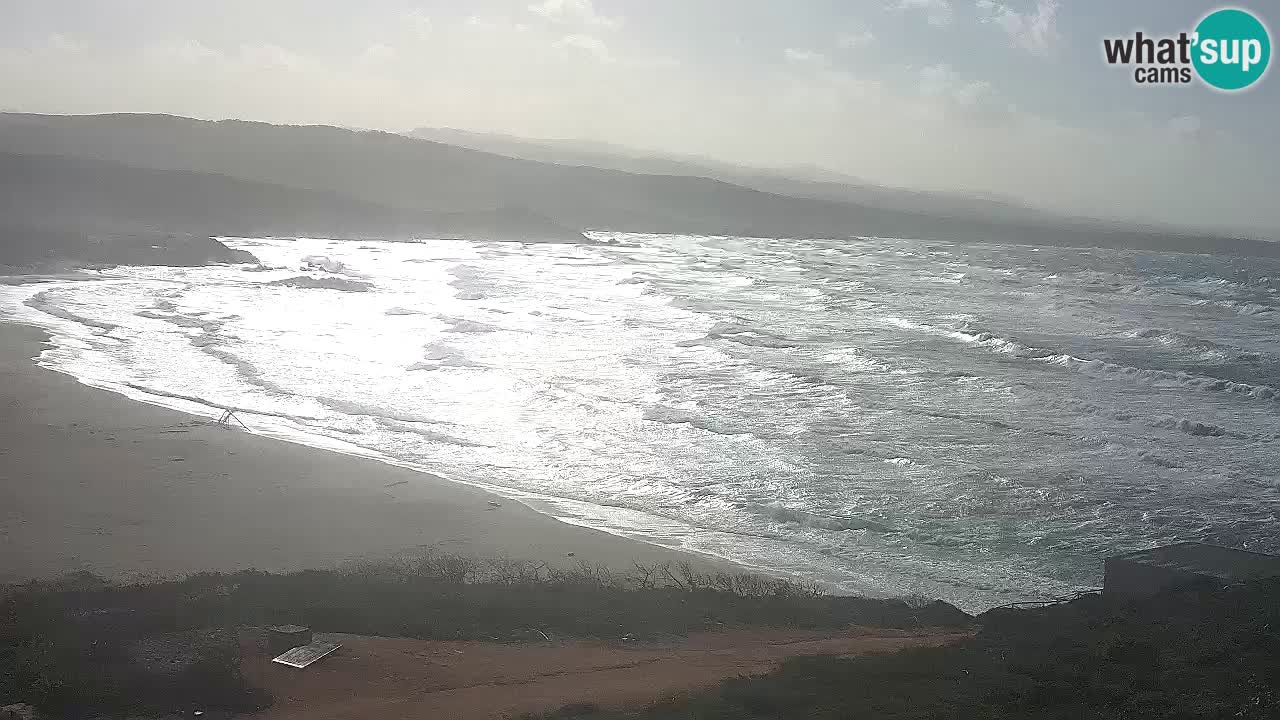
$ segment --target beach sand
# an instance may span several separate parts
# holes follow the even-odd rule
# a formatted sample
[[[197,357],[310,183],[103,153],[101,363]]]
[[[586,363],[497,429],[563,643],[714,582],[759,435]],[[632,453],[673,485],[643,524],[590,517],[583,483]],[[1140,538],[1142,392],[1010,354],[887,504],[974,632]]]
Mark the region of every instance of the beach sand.
[[[75,378],[34,366],[33,360],[47,345],[47,332],[26,326],[0,323],[0,582],[52,577],[84,569],[113,579],[132,580],[251,568],[274,571],[334,567],[350,561],[380,559],[429,547],[476,557],[506,556],[567,565],[579,559],[624,571],[639,562],[691,559],[704,566],[711,561],[564,523],[515,502],[421,472],[261,436],[80,384]]]

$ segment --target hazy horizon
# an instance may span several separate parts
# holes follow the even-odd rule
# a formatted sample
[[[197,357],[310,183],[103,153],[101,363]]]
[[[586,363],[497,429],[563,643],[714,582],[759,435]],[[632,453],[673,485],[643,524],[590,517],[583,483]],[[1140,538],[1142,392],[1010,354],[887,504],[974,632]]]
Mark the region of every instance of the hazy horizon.
[[[614,0],[487,0],[460,7],[436,0],[391,0],[371,6],[289,0],[264,7],[239,0],[204,6],[73,0],[42,2],[17,0],[0,32],[0,90],[10,111],[69,114],[155,112],[209,119],[235,118],[289,124],[324,124],[399,132],[413,127],[445,127],[539,139],[574,139],[761,167],[817,166],[889,187],[1002,196],[1061,213],[1173,225],[1271,232],[1280,229],[1280,210],[1269,199],[1278,179],[1276,132],[1269,122],[1280,108],[1273,78],[1244,93],[1222,94],[1198,85],[1143,89],[1101,59],[1100,39],[1141,29],[1169,33],[1188,28],[1215,4],[1135,2],[1103,10],[1046,1],[882,0],[852,3],[674,2],[625,3]]]

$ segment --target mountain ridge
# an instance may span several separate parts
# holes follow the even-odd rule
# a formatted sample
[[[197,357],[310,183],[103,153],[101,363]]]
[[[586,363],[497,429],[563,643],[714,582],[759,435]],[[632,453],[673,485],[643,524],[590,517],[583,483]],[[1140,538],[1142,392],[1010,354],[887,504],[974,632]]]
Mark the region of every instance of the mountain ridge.
[[[241,120],[206,121],[167,115],[130,114],[67,116],[0,114],[0,152],[78,157],[140,168],[181,171],[330,194],[363,207],[376,206],[392,213],[458,213],[507,217],[499,226],[508,230],[522,218],[542,218],[562,239],[584,230],[603,230],[781,237],[905,237],[944,242],[987,242],[1053,246],[1076,246],[1280,256],[1280,245],[1242,238],[1082,221],[1051,222],[930,214],[820,197],[797,197],[739,185],[722,179],[682,175],[655,175],[527,160],[379,131],[354,131],[323,125],[288,126]]]

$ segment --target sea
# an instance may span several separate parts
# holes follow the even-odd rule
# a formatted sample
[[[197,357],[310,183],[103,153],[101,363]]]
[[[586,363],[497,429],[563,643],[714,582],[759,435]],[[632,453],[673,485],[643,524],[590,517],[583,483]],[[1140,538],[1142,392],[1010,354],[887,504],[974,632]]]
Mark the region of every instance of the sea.
[[[805,239],[594,233],[588,245],[424,240],[405,242],[283,238],[222,238],[227,245],[252,252],[261,264],[196,267],[119,267],[84,273],[85,279],[0,287],[0,316],[48,328],[54,341],[37,362],[96,386],[214,419],[230,408],[250,431],[380,459],[487,489],[567,522],[714,557],[851,594],[940,598],[972,611],[1014,602],[1059,598],[1100,585],[1105,556],[1177,541],[1200,541],[1280,553],[1280,261],[1122,250],[959,244],[893,238]]]

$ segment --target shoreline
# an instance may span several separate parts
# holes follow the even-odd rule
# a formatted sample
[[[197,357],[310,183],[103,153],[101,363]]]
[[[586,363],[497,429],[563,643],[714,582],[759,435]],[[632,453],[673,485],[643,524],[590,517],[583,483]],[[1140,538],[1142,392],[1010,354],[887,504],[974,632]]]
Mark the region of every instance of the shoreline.
[[[638,563],[689,561],[698,566],[724,568],[728,561],[630,539],[566,522],[514,500],[416,469],[220,425],[201,417],[87,385],[76,378],[35,364],[51,340],[47,330],[18,322],[0,320],[0,508],[0,583],[87,571],[119,581],[253,568],[270,571],[326,568],[432,549],[480,558],[501,556],[565,565],[581,560],[625,572]]]

